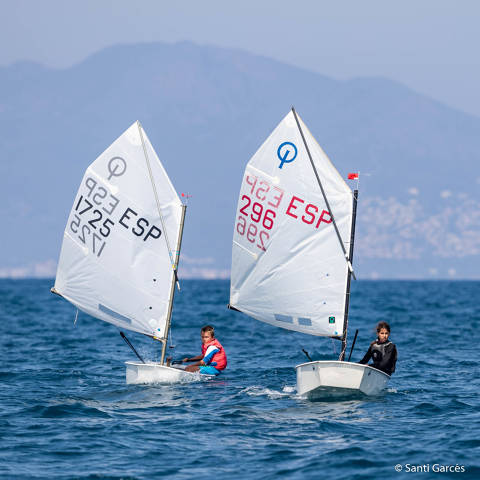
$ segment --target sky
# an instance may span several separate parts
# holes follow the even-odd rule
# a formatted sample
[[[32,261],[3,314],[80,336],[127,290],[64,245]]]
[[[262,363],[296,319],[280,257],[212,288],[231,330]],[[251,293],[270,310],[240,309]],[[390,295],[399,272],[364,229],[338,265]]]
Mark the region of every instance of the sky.
[[[399,82],[446,105],[480,117],[480,96],[476,93],[480,83],[479,34],[480,2],[469,0],[405,0],[401,2],[390,2],[383,0],[301,0],[297,2],[277,0],[231,2],[216,0],[169,2],[162,0],[140,0],[136,2],[121,0],[0,0],[0,68],[21,61],[33,61],[55,68],[66,68],[109,46],[147,42],[171,43],[189,41],[202,45],[239,49],[274,59],[337,79],[379,76]],[[42,260],[35,275],[51,274],[55,269],[56,260]],[[197,265],[199,258],[185,261],[206,272],[211,265]],[[222,270],[221,275],[227,277],[230,272]]]
[[[239,48],[339,79],[346,79],[361,76],[382,76],[402,83],[417,91],[465,112],[480,116],[480,96],[476,94],[480,81],[479,34],[480,2],[472,0],[405,0],[401,2],[390,2],[383,0],[349,0],[341,1],[305,0],[297,2],[274,0],[231,2],[216,0],[170,2],[159,0],[84,0],[80,2],[71,0],[0,0],[0,66],[6,66],[18,61],[28,60],[59,68],[69,67],[102,48],[118,44],[160,41],[169,43],[187,40],[203,45]]]

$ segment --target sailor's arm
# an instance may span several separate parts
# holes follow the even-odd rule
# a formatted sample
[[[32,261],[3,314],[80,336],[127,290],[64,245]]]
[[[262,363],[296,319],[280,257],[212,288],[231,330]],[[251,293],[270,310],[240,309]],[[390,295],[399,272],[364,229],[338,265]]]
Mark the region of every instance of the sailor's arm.
[[[212,361],[214,355],[220,351],[220,349],[216,346],[212,345],[207,348],[207,349],[203,358],[201,364],[205,365],[209,365]],[[212,365],[216,365],[215,363]]]
[[[194,362],[204,359],[202,355],[197,355],[199,356],[191,357],[187,357],[182,360],[183,363]]]
[[[371,344],[368,350],[365,355],[358,363],[363,364],[367,364],[367,363],[370,359],[372,356]]]

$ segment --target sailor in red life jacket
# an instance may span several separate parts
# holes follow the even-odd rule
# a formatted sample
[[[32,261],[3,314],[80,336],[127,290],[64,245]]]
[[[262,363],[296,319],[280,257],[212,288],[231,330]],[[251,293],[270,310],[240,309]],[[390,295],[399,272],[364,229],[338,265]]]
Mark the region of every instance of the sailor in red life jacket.
[[[214,336],[214,328],[208,324],[201,329],[202,347],[202,355],[189,358],[184,358],[182,362],[197,362],[185,368],[186,371],[193,372],[199,371],[202,374],[217,375],[227,367],[227,359],[225,351],[221,344]]]

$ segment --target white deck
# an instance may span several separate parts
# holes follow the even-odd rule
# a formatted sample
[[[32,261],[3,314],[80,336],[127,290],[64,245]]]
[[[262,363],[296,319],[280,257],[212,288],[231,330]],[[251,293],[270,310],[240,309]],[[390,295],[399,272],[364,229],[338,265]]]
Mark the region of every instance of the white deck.
[[[129,361],[124,363],[126,364],[126,384],[169,383],[182,383],[195,381],[199,381],[205,375],[201,375],[197,372],[194,373],[183,370],[183,368],[168,367],[159,363],[151,362],[144,363]]]

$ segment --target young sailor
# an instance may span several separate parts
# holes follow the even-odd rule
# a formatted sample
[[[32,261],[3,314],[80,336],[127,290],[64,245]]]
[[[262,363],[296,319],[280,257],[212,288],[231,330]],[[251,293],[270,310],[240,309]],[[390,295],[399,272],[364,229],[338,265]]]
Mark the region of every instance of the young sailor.
[[[379,322],[376,328],[377,334],[377,339],[371,343],[367,352],[359,363],[362,364],[367,364],[367,363],[371,357],[373,360],[373,364],[369,365],[377,369],[382,371],[390,375],[394,374],[397,357],[397,352],[395,344],[389,341],[390,327],[387,322]]]
[[[214,337],[214,328],[208,324],[201,329],[202,349],[202,355],[183,359],[183,362],[197,362],[185,368],[186,371],[194,372],[198,371],[202,374],[217,375],[227,367],[227,359],[225,351],[219,341]]]

